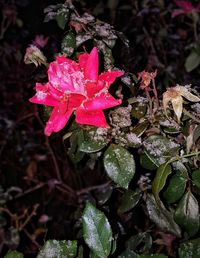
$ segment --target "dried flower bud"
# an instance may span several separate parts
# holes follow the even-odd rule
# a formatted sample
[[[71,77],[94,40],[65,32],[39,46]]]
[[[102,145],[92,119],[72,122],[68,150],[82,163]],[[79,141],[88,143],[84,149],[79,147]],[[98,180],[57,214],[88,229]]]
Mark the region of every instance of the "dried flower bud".
[[[150,86],[151,80],[152,80],[156,77],[157,73],[157,70],[154,70],[156,71],[150,73],[145,71],[143,71],[139,73],[138,74],[138,80],[140,80],[141,78],[140,87],[142,89],[144,89]]]
[[[47,66],[47,60],[43,53],[42,53],[40,49],[33,45],[30,45],[26,50],[26,55],[25,53],[24,60],[25,64],[31,64],[31,63],[35,64],[36,68],[39,65],[43,64],[43,65]]]
[[[192,102],[199,102],[200,100],[200,98],[189,92],[189,91],[186,86],[182,86],[178,85],[176,87],[172,87],[167,90],[163,95],[163,105],[166,116],[167,116],[167,112],[166,112],[169,102],[173,103],[172,104],[173,109],[177,117],[179,124],[182,113],[183,107],[183,97]]]

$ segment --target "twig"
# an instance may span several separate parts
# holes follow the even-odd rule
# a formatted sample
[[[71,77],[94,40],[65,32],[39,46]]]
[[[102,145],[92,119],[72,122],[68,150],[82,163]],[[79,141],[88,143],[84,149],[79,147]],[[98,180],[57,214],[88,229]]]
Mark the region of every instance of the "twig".
[[[18,230],[21,231],[25,228],[24,227],[28,224],[32,217],[36,215],[36,212],[39,206],[39,204],[35,204],[31,213],[19,228]]]
[[[111,181],[105,183],[104,184],[92,186],[85,188],[84,188],[75,192],[77,193],[75,194],[79,195],[92,191],[97,190],[103,188],[104,188],[109,185],[110,185]]]
[[[58,164],[54,153],[53,150],[50,145],[48,137],[46,135],[46,145],[49,151],[53,161],[57,177],[57,178],[61,183],[62,181],[62,180]]]
[[[24,192],[19,194],[14,197],[14,198],[10,201],[15,200],[17,199],[25,196],[42,188],[47,185],[47,183],[43,183],[45,182],[41,183],[38,185],[37,185],[34,187],[25,191]]]
[[[25,229],[23,230],[24,232],[27,236],[35,245],[38,249],[42,246],[38,244],[38,243],[30,233]]]

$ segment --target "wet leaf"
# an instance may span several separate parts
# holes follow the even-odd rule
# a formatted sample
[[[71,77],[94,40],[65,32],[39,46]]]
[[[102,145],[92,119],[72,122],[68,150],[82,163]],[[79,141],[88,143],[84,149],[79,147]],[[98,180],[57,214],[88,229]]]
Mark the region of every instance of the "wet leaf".
[[[77,251],[77,242],[76,240],[72,241],[68,240],[69,241],[63,240],[60,241],[56,240],[47,240],[44,245],[39,252],[39,253],[37,256],[37,258],[60,258],[65,257],[72,258],[76,257]]]
[[[136,103],[138,104],[134,104],[132,109],[131,114],[134,118],[140,119],[145,116],[147,109],[147,104],[145,103]]]
[[[45,122],[47,122],[53,109],[52,107],[48,106],[42,106],[42,110],[41,114],[42,118]]]
[[[140,256],[136,253],[129,249],[126,250],[121,254],[117,257],[119,258],[139,258]]]
[[[139,137],[145,132],[149,125],[149,122],[148,121],[144,121],[144,122],[138,124],[134,127],[133,128],[131,131],[133,133],[134,133]]]
[[[82,142],[84,138],[83,133],[81,130],[78,130],[76,131],[71,135],[70,140],[70,148],[69,148],[67,153],[72,162],[76,164],[77,163],[81,161],[85,154],[83,152],[79,151],[79,147]]]
[[[70,31],[63,39],[61,45],[61,50],[63,54],[64,52],[67,56],[71,56],[73,54],[74,50],[76,47],[76,37],[74,33]]]
[[[16,251],[10,251],[3,257],[6,258],[22,258],[25,256],[23,254]]]
[[[87,244],[92,251],[93,251],[95,255],[101,258],[109,257],[107,256],[111,253],[112,240],[112,230],[108,221],[106,217],[103,212],[100,211],[96,208],[90,203],[88,202],[84,210],[82,219],[83,221],[83,225],[84,239]]]
[[[102,51],[104,58],[104,67],[107,71],[107,69],[112,69],[114,65],[114,61],[112,53],[112,50],[105,44],[106,43],[100,40],[95,40],[95,41],[97,45],[98,49]]]
[[[79,150],[80,151],[87,153],[92,153],[97,152],[104,148],[107,145],[108,141],[106,136],[108,132],[101,128],[97,128],[99,129],[90,130],[89,132],[84,132],[84,140],[80,143]]]
[[[165,209],[163,205],[158,205],[153,195],[147,195],[146,206],[147,204],[147,210],[150,218],[157,226],[159,228],[163,231],[166,232],[168,232],[178,237],[182,236],[181,235],[181,232],[179,227],[176,223],[173,218],[173,216],[169,211]]]
[[[123,195],[121,199],[119,204],[118,213],[124,213],[130,210],[136,206],[140,199],[142,195],[141,191],[138,189],[134,191],[133,191],[129,189],[129,190],[126,191]]]
[[[185,68],[187,72],[190,72],[198,67],[200,63],[200,55],[194,50],[192,50],[188,57],[186,59],[185,64]]]
[[[90,39],[92,39],[92,34],[91,36],[90,32],[80,32],[80,33],[76,35],[76,46],[77,48],[83,44],[85,42]]]
[[[158,167],[159,166],[153,158],[149,155],[147,154],[149,153],[145,153],[141,155],[140,158],[140,163],[143,168],[150,170],[156,170]]]
[[[189,236],[193,236],[198,232],[199,228],[199,206],[197,201],[193,194],[189,191],[183,196],[183,197],[180,201],[176,209],[175,214],[175,221],[182,227],[183,227],[188,234]]]
[[[102,188],[95,191],[95,196],[97,199],[99,205],[102,205],[108,201],[108,200],[111,196],[113,191],[113,186],[111,185],[109,185],[107,186],[102,189]]]
[[[199,139],[200,135],[200,123],[195,129],[193,133],[193,141],[194,143]]]
[[[167,258],[167,256],[160,254],[152,254],[148,255],[140,255],[139,258]]]
[[[196,170],[192,172],[192,183],[197,187],[200,189],[200,170]]]
[[[127,189],[129,185],[129,184],[133,177],[135,173],[135,162],[133,157],[126,149],[122,147],[117,145],[111,144],[104,154],[104,166],[107,173],[110,178],[119,186]]]
[[[56,20],[59,27],[64,30],[65,26],[68,21],[69,17],[69,9],[66,7],[68,6],[62,5],[60,9],[58,9],[56,17]]]
[[[166,199],[168,203],[173,203],[177,201],[181,198],[185,191],[186,185],[186,179],[176,174],[174,175],[173,175],[169,182],[169,184],[166,190],[163,194],[164,198]]]
[[[179,258],[199,258],[200,256],[200,238],[198,239],[196,239],[182,243],[180,245],[179,250],[178,248]]]
[[[159,201],[159,194],[160,192],[163,188],[165,186],[168,175],[172,173],[172,170],[171,165],[170,165],[166,163],[164,164],[162,164],[157,170],[156,175],[153,181],[152,186],[152,191],[155,197],[156,201]]]
[[[138,234],[131,237],[126,243],[126,247],[133,251],[135,251],[138,246],[140,246],[139,249],[140,253],[144,252],[148,252],[151,248],[153,243],[151,235],[147,232],[141,232],[143,233],[138,233]]]
[[[160,165],[164,163],[172,157],[176,156],[178,154],[179,146],[178,144],[171,140],[163,136],[159,135],[151,135],[144,141],[145,153],[150,157],[151,157],[152,162],[159,166]]]

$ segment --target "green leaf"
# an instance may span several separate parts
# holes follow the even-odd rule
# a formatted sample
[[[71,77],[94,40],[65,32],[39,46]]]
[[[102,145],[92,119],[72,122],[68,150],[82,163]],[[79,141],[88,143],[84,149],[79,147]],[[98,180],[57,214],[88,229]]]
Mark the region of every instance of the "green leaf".
[[[139,258],[167,258],[167,256],[160,254],[152,254],[148,255],[140,255]]]
[[[88,202],[84,210],[82,219],[83,221],[83,225],[84,239],[87,244],[94,254],[101,258],[109,257],[107,256],[111,253],[112,242],[112,230],[110,225],[106,217],[103,212],[100,211],[96,208],[90,203]]]
[[[200,256],[200,238],[198,239],[196,239],[182,243],[180,245],[179,250],[178,248],[179,258],[199,258]]]
[[[195,143],[198,139],[200,136],[200,123],[195,129],[193,133],[193,142]]]
[[[157,164],[155,160],[151,159],[153,158],[151,157],[146,153],[145,153],[141,155],[140,158],[140,163],[143,168],[150,170],[155,170],[157,169],[159,165]]]
[[[158,205],[153,195],[148,194],[147,196],[146,205],[148,213],[150,218],[157,226],[157,227],[161,229],[162,231],[171,233],[178,237],[182,236],[181,235],[181,232],[179,227],[175,222],[173,218],[173,216],[168,210],[167,211],[163,205]]]
[[[153,181],[152,186],[152,191],[155,197],[156,201],[158,201],[160,200],[159,196],[159,192],[162,190],[165,185],[168,175],[172,173],[171,165],[170,165],[167,163],[163,164],[157,169],[156,175]]]
[[[67,56],[71,56],[73,53],[76,46],[76,37],[74,33],[70,31],[63,39],[61,43],[61,50],[63,54],[64,52]]]
[[[8,253],[3,257],[6,258],[22,258],[25,256],[23,254],[16,251],[8,251]]]
[[[100,128],[96,129],[94,129],[87,132],[84,132],[84,140],[80,143],[79,150],[80,151],[87,153],[92,153],[97,152],[104,148],[107,145],[108,141],[106,135],[103,135],[107,132],[104,129]],[[102,134],[101,132],[102,130]]]
[[[166,199],[168,203],[173,203],[177,201],[181,198],[185,191],[186,185],[186,179],[176,174],[175,175],[174,174],[170,180],[169,185],[166,190],[163,194],[164,198]]]
[[[77,163],[81,161],[85,154],[83,152],[79,151],[79,147],[84,138],[82,130],[78,130],[74,131],[70,138],[70,148],[69,148],[67,153],[72,162],[76,164]]]
[[[147,105],[144,101],[144,103],[140,103],[134,104],[132,109],[131,114],[134,118],[140,119],[144,117],[146,113],[147,109]]]
[[[136,253],[129,249],[126,250],[121,254],[117,257],[119,258],[139,258],[140,256]]]
[[[149,122],[145,120],[144,122],[138,124],[134,127],[133,128],[131,131],[133,133],[134,133],[139,137],[145,132],[149,125]]]
[[[194,185],[200,189],[200,170],[196,170],[192,172],[192,181]]]
[[[200,55],[194,50],[192,50],[188,57],[186,59],[185,64],[185,68],[187,72],[190,72],[199,66],[200,62]]]
[[[61,8],[60,7],[57,11],[56,18],[55,16],[58,25],[60,28],[64,30],[65,26],[69,19],[69,9],[66,7],[68,6],[62,5]]]
[[[63,240],[60,241],[56,240],[47,240],[44,245],[41,249],[37,257],[38,258],[61,258],[63,257],[72,258],[76,257],[77,251],[77,242],[76,240],[72,241],[68,240],[69,241]]]
[[[119,204],[118,213],[124,213],[130,210],[136,206],[140,199],[142,195],[141,191],[138,189],[134,191],[133,191],[129,189],[129,190],[126,191],[122,197]]]
[[[102,205],[107,202],[110,197],[111,197],[113,190],[113,186],[109,184],[110,185],[105,186],[104,188],[100,188],[94,191],[94,194],[96,198],[99,205]]]
[[[42,118],[45,122],[47,122],[53,109],[52,107],[48,106],[42,106],[42,110],[41,114]]]
[[[144,142],[145,152],[154,162],[154,163],[158,164],[158,166],[166,162],[169,158],[173,157],[178,154],[179,147],[180,147],[176,142],[169,139],[163,136],[159,135],[150,135]]]
[[[88,32],[81,32],[77,34],[76,37],[76,45],[77,49],[79,47],[88,40],[92,39],[92,33]]]
[[[110,178],[119,186],[126,189],[128,188],[129,184],[133,177],[135,173],[135,162],[133,157],[126,149],[122,147],[117,145],[111,144],[104,154],[104,166],[107,173]]]
[[[107,45],[106,43],[101,40],[95,40],[95,41],[97,45],[98,49],[102,51],[104,58],[104,68],[107,69],[112,69],[114,65],[114,58],[113,60],[112,50]],[[115,44],[115,39],[113,43],[113,40],[111,40],[110,44]],[[109,41],[108,39],[107,41]]]
[[[193,194],[189,191],[183,196],[183,197],[180,201],[176,209],[175,214],[175,219],[176,223],[183,227],[190,237],[195,235],[198,232],[199,228],[199,206],[197,201]]]
[[[135,251],[139,246],[139,250],[138,250],[140,253],[147,252],[151,249],[153,241],[151,235],[147,232],[141,232],[143,233],[138,233],[138,234],[131,237],[126,243],[126,247],[133,251]]]

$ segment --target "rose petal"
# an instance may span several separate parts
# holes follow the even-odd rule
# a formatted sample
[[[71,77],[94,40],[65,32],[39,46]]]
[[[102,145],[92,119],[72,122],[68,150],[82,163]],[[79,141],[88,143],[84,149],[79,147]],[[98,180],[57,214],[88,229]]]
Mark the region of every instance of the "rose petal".
[[[98,56],[98,52],[96,47],[94,47],[88,57],[84,72],[85,76],[85,79],[88,80],[97,81],[98,77],[98,69],[99,63]]]
[[[50,136],[52,132],[57,132],[64,128],[64,127],[68,121],[73,111],[74,110],[69,110],[63,114],[62,112],[61,114],[59,107],[55,107],[52,112],[48,122],[47,123],[45,129],[45,135]]]
[[[104,81],[106,85],[107,88],[109,88],[112,83],[116,80],[116,78],[121,76],[125,73],[124,72],[118,71],[108,71],[106,72],[105,72],[101,74],[100,73],[99,80],[100,80]]]
[[[88,81],[87,83],[86,81],[85,87],[87,94],[87,95],[90,99],[92,97],[98,92],[104,88],[105,84],[103,81],[93,82]]]
[[[187,13],[189,13],[193,11],[194,7],[191,2],[182,0],[174,0],[174,2],[178,7],[182,9]]]
[[[111,95],[107,92],[108,93],[102,93],[94,98],[94,99],[88,101],[84,103],[84,109],[87,111],[101,110],[113,107],[121,104],[121,99],[116,99]]]
[[[48,83],[45,85],[41,85],[43,84],[36,83],[36,95],[29,99],[30,102],[37,104],[41,104],[49,106],[58,106],[59,104],[59,102],[53,97],[51,95],[48,91]]]
[[[89,55],[90,54],[84,53],[80,55],[79,56],[79,64],[81,68],[81,69],[85,70],[85,69]]]
[[[171,15],[172,17],[173,18],[182,14],[185,14],[185,11],[181,9],[175,9],[172,13]]]
[[[80,124],[84,124],[91,125],[98,127],[109,127],[106,121],[103,111],[99,110],[100,111],[86,111],[82,108],[78,108],[76,112],[76,122]]]

